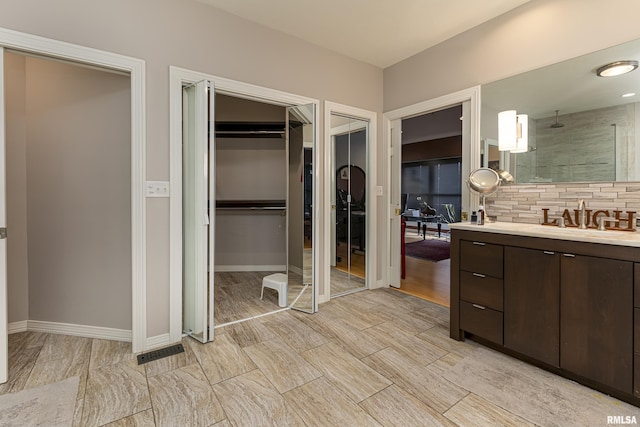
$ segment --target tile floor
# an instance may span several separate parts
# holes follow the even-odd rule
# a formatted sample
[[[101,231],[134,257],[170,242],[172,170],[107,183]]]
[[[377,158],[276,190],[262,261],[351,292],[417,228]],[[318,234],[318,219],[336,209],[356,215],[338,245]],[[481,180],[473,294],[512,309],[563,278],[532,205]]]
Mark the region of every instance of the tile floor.
[[[484,386],[474,383],[467,389],[459,385],[475,365],[472,356],[487,351],[470,341],[462,343],[448,339],[448,309],[393,290],[361,291],[321,305],[321,311],[313,315],[288,311],[217,329],[215,342],[204,345],[184,338],[184,353],[138,366],[128,343],[30,332],[14,334],[9,336],[10,381],[0,387],[0,394],[10,393],[79,376],[80,382],[75,409],[74,426],[286,426],[372,426],[537,425],[518,414],[529,413],[521,407],[528,403],[521,397],[513,404],[503,396],[498,406],[482,395]],[[537,396],[546,393],[547,372],[526,368],[527,381],[539,388]],[[499,393],[502,380],[517,389],[518,383],[487,369],[493,376],[491,394]],[[564,411],[572,409],[572,398],[561,395]],[[571,385],[600,400],[607,399],[584,387]],[[538,425],[558,425],[552,417],[542,418]],[[633,407],[614,401],[620,411],[637,411]],[[596,419],[593,425],[606,425],[606,419]],[[467,359],[466,365],[455,373],[455,367]],[[515,377],[519,369],[516,364],[512,372]]]

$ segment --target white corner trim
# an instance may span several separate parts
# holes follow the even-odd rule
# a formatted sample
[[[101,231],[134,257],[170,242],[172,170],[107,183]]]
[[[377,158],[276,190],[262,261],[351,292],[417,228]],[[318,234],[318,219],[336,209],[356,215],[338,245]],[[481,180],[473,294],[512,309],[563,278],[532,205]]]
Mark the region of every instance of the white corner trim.
[[[171,334],[167,333],[147,338],[145,345],[145,350],[147,350],[165,346],[173,344],[181,341],[182,335],[177,341],[169,339]]]
[[[145,80],[145,64],[143,60],[122,55],[2,28],[0,28],[0,47],[6,47],[25,52],[39,54],[129,73],[131,81],[131,189],[132,261],[132,327],[131,336],[133,353],[143,350],[146,337],[146,201],[144,191],[144,184],[146,175],[145,156],[146,151]]]
[[[12,334],[27,331],[28,322],[29,321],[26,320],[22,321],[12,322],[8,324],[8,334]]]
[[[132,331],[112,328],[94,326],[71,324],[45,321],[27,320],[27,330],[32,331],[65,335],[70,335],[82,337],[131,342],[132,338]]]

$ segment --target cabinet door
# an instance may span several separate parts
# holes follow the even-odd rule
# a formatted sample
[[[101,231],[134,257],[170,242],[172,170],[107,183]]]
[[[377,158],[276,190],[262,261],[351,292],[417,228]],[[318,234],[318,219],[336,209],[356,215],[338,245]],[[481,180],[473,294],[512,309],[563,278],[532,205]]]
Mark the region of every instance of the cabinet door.
[[[582,256],[563,254],[561,261],[561,368],[627,393],[632,393],[633,323],[633,263],[624,261]]]
[[[504,346],[518,352],[554,366],[559,366],[559,348],[560,260],[559,255],[554,252],[505,246],[504,287]]]

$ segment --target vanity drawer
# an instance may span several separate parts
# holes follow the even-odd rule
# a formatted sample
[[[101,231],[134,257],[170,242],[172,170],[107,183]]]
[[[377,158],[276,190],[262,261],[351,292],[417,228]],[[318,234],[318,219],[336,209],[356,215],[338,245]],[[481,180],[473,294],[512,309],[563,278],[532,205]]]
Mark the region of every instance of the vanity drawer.
[[[465,301],[460,301],[460,329],[501,345],[503,344],[503,313],[477,304],[473,304]]]
[[[494,309],[499,311],[503,311],[503,280],[477,273],[473,273],[466,271],[460,271],[460,298],[468,302],[474,303]]]
[[[466,241],[462,240],[460,248],[460,269],[465,271],[478,273],[497,278],[503,278],[503,245],[490,244],[478,241]]]

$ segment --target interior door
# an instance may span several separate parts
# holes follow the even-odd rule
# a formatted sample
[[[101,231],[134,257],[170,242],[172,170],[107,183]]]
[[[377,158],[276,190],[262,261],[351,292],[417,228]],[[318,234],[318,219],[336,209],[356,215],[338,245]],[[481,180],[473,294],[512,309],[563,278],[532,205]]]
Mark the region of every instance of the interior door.
[[[211,155],[215,154],[213,136],[210,127],[214,123],[213,84],[207,80],[183,88],[183,332],[201,342],[212,341],[214,332],[214,295],[213,252],[214,211],[211,206],[215,201],[214,193],[215,186],[213,169],[215,162]]]
[[[4,86],[4,49],[0,46],[0,384],[5,383],[8,379],[8,320],[7,277],[6,254],[7,256],[6,225],[6,196],[5,173],[5,121]]]
[[[399,119],[391,122],[390,137],[389,169],[390,171],[389,186],[390,190],[389,203],[389,278],[389,285],[396,288],[400,288],[401,282],[401,219],[400,214],[402,213],[401,200],[401,147],[402,121]]]
[[[317,312],[316,287],[314,276],[313,260],[314,256],[313,225],[314,206],[316,198],[313,191],[315,132],[315,104],[287,107],[286,128],[288,168],[287,215],[287,226],[288,304],[291,308],[309,313]]]

